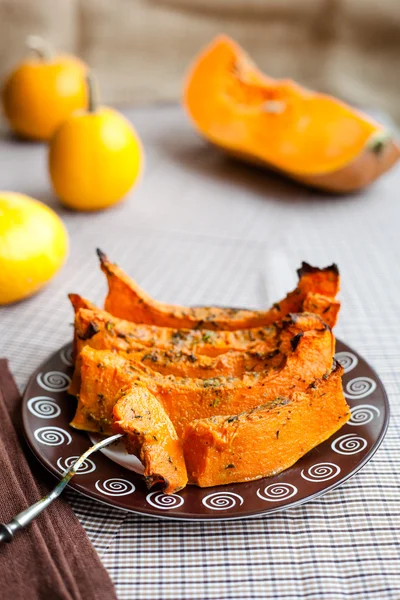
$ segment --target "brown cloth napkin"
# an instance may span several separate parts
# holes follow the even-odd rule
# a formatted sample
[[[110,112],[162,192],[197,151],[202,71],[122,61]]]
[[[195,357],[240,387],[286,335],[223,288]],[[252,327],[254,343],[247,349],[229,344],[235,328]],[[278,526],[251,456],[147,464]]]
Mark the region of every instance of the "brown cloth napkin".
[[[108,574],[68,503],[61,498],[52,503],[34,522],[16,534],[12,542],[0,545],[0,598],[6,600],[116,600],[116,594]],[[22,436],[20,396],[6,360],[0,358],[0,522],[7,523],[19,512],[38,500],[56,484],[28,451]]]

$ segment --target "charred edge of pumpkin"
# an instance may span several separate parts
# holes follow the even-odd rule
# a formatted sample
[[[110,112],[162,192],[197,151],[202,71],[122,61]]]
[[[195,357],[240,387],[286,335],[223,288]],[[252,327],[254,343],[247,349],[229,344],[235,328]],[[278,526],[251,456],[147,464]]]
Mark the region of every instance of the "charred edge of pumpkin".
[[[305,313],[288,313],[282,320],[283,328],[286,325],[296,325],[303,320]],[[331,327],[318,315],[313,313],[312,316],[320,321],[320,329],[312,328],[318,331],[323,331],[327,330],[331,331]]]
[[[340,362],[333,357],[333,360],[331,373],[339,372],[340,375],[343,375],[344,371],[344,369]]]
[[[321,269],[317,267],[314,267],[308,263],[303,261],[301,267],[296,271],[300,280],[303,275],[307,274],[321,272],[332,272],[339,277],[339,269],[336,263],[331,263],[333,264]]]
[[[296,351],[297,348],[301,339],[304,335],[304,334],[305,333],[301,332],[297,334],[290,340],[291,348],[293,352]]]
[[[78,334],[79,339],[83,340],[87,340],[92,338],[94,335],[100,331],[99,325],[96,323],[92,321],[90,321],[87,327],[85,332],[82,334]]]
[[[107,257],[107,254],[98,248],[96,248],[96,253],[100,260],[101,264],[106,263],[110,262],[109,261]]]
[[[163,491],[168,488],[169,484],[169,481],[159,474],[154,473],[150,475],[143,475],[143,478],[145,482],[147,488],[150,489],[155,485],[157,484],[161,484],[161,487]]]
[[[151,489],[154,486],[160,484],[159,490],[160,488],[163,493],[166,493],[166,491],[170,486],[170,482],[168,479],[161,475],[155,473],[147,476],[145,475],[142,476],[146,485],[147,489]],[[172,489],[173,490],[167,493],[173,494],[183,489],[186,486],[179,486]]]
[[[107,269],[108,271],[108,266],[110,262],[107,256],[100,248],[96,248],[96,252],[98,257],[100,261],[101,266]]]
[[[331,370],[321,377],[315,380],[309,384],[307,389],[310,390],[316,389],[327,379],[336,376],[336,375],[341,376],[344,374],[344,369],[340,363],[333,357],[333,361]]]

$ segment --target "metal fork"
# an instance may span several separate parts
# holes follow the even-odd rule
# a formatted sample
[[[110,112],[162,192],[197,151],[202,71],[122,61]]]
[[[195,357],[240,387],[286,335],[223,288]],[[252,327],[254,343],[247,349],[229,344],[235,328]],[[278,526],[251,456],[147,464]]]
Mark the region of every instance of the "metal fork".
[[[0,524],[0,543],[4,542],[8,543],[12,541],[16,532],[30,523],[60,495],[71,479],[76,473],[87,457],[93,453],[113,443],[123,437],[123,434],[116,434],[99,442],[91,447],[80,456],[69,469],[65,471],[61,480],[52,491],[37,502],[18,514],[7,524]]]

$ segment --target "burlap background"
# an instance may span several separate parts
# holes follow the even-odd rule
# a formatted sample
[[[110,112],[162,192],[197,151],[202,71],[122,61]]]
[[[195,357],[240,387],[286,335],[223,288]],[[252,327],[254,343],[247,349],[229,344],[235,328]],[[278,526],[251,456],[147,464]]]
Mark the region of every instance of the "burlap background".
[[[100,80],[105,101],[120,104],[140,104],[147,101],[178,100],[186,67],[198,50],[219,32],[226,32],[239,41],[269,74],[279,77],[291,77],[308,86],[332,93],[361,106],[373,106],[384,110],[400,121],[400,104],[398,100],[400,89],[400,0],[271,0],[0,0],[0,82],[9,69],[24,53],[23,43],[25,36],[31,33],[44,35],[61,49],[75,52],[85,58],[95,70]]]

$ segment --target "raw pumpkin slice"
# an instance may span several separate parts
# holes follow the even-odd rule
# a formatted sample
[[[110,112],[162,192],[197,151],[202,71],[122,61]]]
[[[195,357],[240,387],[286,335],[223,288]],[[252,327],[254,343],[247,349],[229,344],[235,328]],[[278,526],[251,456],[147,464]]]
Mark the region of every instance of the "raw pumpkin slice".
[[[179,437],[191,420],[218,415],[228,415],[251,409],[280,395],[285,395],[295,388],[302,391],[313,381],[331,369],[334,350],[334,338],[329,329],[323,331],[308,331],[295,336],[287,353],[280,352],[281,363],[262,373],[250,373],[240,378],[230,377],[217,377],[206,379],[193,379],[162,375],[143,365],[127,359],[113,352],[106,350],[95,350],[86,345],[81,352],[81,382],[78,398],[77,410],[71,425],[76,428],[92,431],[111,432],[112,412],[116,395],[120,389],[134,381],[141,381],[155,397],[160,401],[174,425]]]
[[[343,394],[341,379],[343,368],[337,363],[329,377],[320,379],[313,383],[303,392],[295,392],[285,397],[278,397],[271,402],[239,415],[219,416],[192,422],[185,430],[183,438],[184,453],[190,482],[205,487],[253,480],[277,474],[293,465],[306,453],[327,439],[340,428],[350,418],[350,411]]]
[[[361,112],[330,96],[310,91],[289,80],[275,80],[262,74],[255,66],[237,43],[225,36],[219,36],[198,55],[188,75],[184,93],[184,105],[198,131],[210,141],[229,153],[279,171],[296,180],[315,187],[335,192],[350,192],[365,187],[396,163],[400,155],[399,147],[383,127]]]
[[[156,398],[139,382],[133,382],[130,386],[121,390],[115,399],[116,403],[113,409],[114,430],[127,435],[124,440],[127,451],[140,459],[145,468],[144,475],[147,487],[150,488],[157,483],[161,483],[164,493],[173,494],[187,485],[187,475],[181,443],[176,433],[174,426],[163,408]]]
[[[303,263],[299,271],[299,280],[297,288],[278,303],[268,310],[249,310],[214,307],[193,308],[175,305],[169,305],[155,300],[140,288],[136,282],[129,277],[116,265],[110,262],[104,253],[98,250],[101,267],[107,278],[109,290],[105,303],[105,310],[118,317],[137,323],[149,324],[167,327],[195,329],[222,330],[231,330],[244,329],[268,325],[283,318],[287,314],[291,312],[297,313],[302,311],[302,306],[307,294],[319,294],[334,299],[339,290],[340,284],[339,272],[336,265],[332,265],[323,269],[319,269]],[[330,326],[334,325],[337,311],[324,314]],[[316,298],[316,312],[318,310]]]

